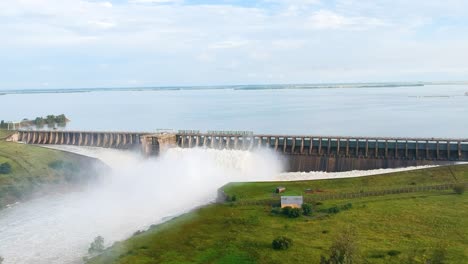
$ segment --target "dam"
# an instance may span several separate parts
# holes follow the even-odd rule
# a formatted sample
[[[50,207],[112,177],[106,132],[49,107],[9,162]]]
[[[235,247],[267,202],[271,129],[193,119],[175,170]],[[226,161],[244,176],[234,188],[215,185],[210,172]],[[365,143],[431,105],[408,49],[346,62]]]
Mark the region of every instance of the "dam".
[[[283,135],[255,134],[251,132],[235,131],[215,131],[201,132],[197,130],[181,130],[177,132],[135,132],[71,131],[19,130],[10,140],[31,144],[49,144],[87,146],[124,149],[140,149],[146,156],[156,155],[170,147],[191,148],[201,147],[219,149],[252,150],[256,148],[269,148],[280,154],[286,161],[287,171],[323,171],[334,172],[354,170],[363,170],[428,165],[443,165],[468,161],[468,138],[408,138],[364,137],[348,137],[301,135]]]

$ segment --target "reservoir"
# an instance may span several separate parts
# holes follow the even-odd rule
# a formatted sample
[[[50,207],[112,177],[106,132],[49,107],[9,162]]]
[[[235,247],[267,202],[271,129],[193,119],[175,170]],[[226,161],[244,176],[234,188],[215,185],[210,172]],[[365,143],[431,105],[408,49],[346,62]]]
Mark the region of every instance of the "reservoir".
[[[64,114],[72,120],[66,127],[70,130],[94,130],[153,131],[157,129],[176,129],[253,131],[257,133],[347,136],[418,137],[442,137],[465,138],[468,125],[468,97],[464,96],[468,85],[425,85],[423,86],[352,88],[318,88],[311,89],[299,88],[271,89],[267,86],[261,89],[236,89],[232,88],[157,90],[127,91],[89,91],[77,93],[30,93],[8,94],[0,97],[0,111],[3,119],[16,121],[26,118],[33,118],[50,114]]]

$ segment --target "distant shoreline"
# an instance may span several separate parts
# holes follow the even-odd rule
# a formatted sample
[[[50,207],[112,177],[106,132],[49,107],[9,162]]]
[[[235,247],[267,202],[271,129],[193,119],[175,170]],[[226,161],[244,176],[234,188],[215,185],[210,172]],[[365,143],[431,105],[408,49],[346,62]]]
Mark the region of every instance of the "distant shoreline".
[[[442,83],[422,82],[390,82],[386,83],[332,83],[310,84],[276,84],[254,85],[229,85],[207,86],[171,86],[149,87],[133,87],[111,88],[82,88],[60,89],[22,89],[0,90],[0,95],[15,94],[40,94],[63,93],[76,93],[99,92],[121,92],[144,91],[176,91],[183,90],[187,91],[204,90],[238,90],[242,91],[259,90],[293,90],[316,89],[336,89],[359,88],[381,88],[404,87],[419,87],[429,85],[461,85],[468,84],[468,82],[453,83],[449,82]]]

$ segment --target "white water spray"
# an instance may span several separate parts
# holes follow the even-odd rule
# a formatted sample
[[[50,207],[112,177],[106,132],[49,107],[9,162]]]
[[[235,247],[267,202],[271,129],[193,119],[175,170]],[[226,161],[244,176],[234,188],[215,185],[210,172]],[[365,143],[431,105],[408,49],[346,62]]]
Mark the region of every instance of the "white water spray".
[[[5,259],[5,263],[80,263],[94,237],[100,235],[105,237],[107,247],[114,242],[128,237],[137,230],[146,229],[149,225],[162,222],[165,218],[183,213],[215,200],[218,187],[232,181],[271,180],[282,171],[281,163],[273,152],[262,150],[251,152],[230,150],[194,149],[171,149],[157,159],[145,159],[136,154],[119,150],[64,146],[59,148],[99,158],[111,167],[112,171],[101,175],[98,181],[84,189],[73,193],[51,195],[9,208],[0,212],[0,253]]]
[[[98,158],[111,167],[113,171],[103,173],[97,182],[79,191],[66,194],[55,194],[37,199],[0,211],[0,256],[5,257],[5,264],[17,263],[28,264],[81,263],[81,257],[85,256],[90,243],[97,235],[105,237],[107,247],[114,242],[131,236],[135,231],[145,229],[154,224],[160,223],[167,219],[213,201],[216,197],[217,189],[228,182],[239,181],[265,181],[323,179],[365,176],[419,168],[388,169],[334,173],[317,172],[303,173],[282,173],[282,162],[276,154],[268,150],[259,150],[252,152],[229,150],[197,149],[171,149],[157,159],[146,159],[135,153],[109,149],[69,146],[52,146],[60,149]]]

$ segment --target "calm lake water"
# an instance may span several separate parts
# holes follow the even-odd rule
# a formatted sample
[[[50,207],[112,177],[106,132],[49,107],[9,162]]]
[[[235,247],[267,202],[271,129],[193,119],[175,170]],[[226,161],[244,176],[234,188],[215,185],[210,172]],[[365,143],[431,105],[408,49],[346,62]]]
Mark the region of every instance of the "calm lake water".
[[[0,96],[0,119],[11,120],[64,113],[73,121],[68,124],[67,129],[80,130],[114,130],[151,131],[158,129],[232,130],[244,130],[259,133],[277,133],[323,135],[445,137],[467,137],[468,125],[468,96],[463,96],[468,90],[468,85],[426,85],[424,86],[364,88],[302,89],[242,90],[226,89],[192,90],[132,91],[100,91],[80,93],[10,94]]]

